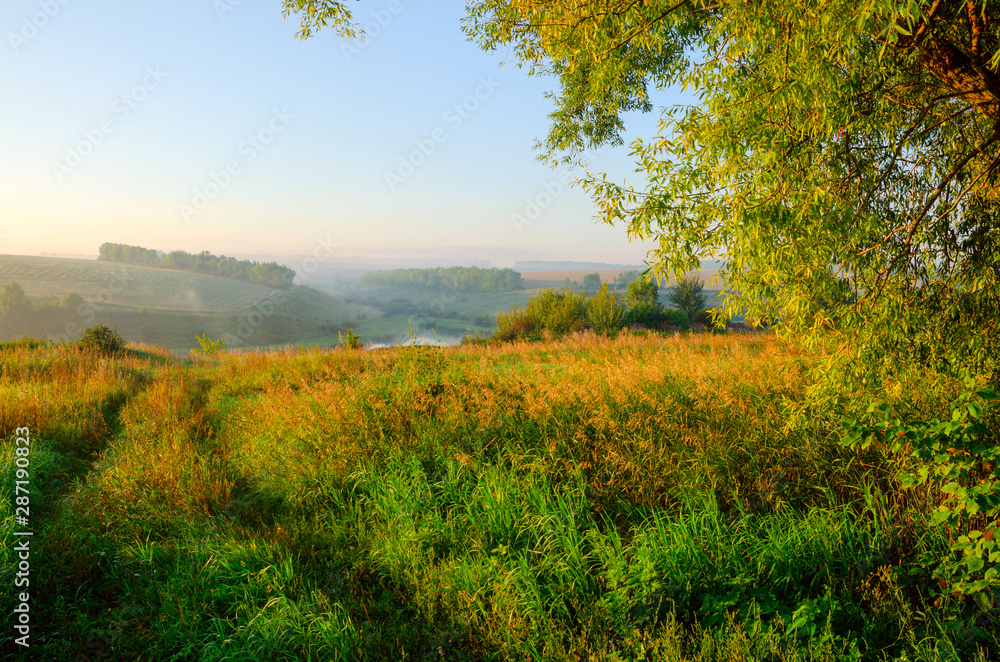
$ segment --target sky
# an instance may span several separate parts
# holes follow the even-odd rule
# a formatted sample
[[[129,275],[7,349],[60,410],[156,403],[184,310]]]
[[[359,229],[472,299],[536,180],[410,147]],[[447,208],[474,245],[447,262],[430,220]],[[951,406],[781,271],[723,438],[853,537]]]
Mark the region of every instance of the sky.
[[[5,0],[0,9],[0,254],[93,255],[106,240],[164,250],[209,251],[238,257],[311,256],[330,262],[357,256],[408,262],[416,266],[487,263],[508,267],[516,260],[581,260],[640,265],[652,244],[629,242],[624,227],[596,222],[594,204],[583,189],[565,185],[581,171],[555,170],[537,161],[533,143],[546,134],[552,102],[543,95],[556,81],[527,75],[506,53],[485,53],[462,34],[463,1],[363,0],[349,4],[368,36],[361,42],[346,42],[330,30],[304,42],[296,38],[297,20],[282,17],[280,0],[179,0],[170,3],[64,0]],[[637,181],[627,145],[591,155],[592,167],[620,181]],[[629,135],[654,136],[658,112],[628,118]],[[679,96],[665,93],[656,98],[659,104],[676,103]]]

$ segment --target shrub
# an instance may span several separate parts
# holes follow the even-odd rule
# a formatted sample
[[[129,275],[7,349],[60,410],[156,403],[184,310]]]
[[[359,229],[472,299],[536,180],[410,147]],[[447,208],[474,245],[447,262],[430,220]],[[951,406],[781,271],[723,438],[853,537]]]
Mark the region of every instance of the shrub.
[[[338,332],[338,336],[340,340],[342,347],[347,350],[358,350],[362,348],[362,344],[359,336],[354,333],[352,328],[348,328],[346,336]]]
[[[535,330],[536,325],[533,319],[526,314],[519,306],[515,306],[510,312],[497,314],[497,329],[492,338],[502,342],[508,342],[518,339],[528,339]]]
[[[85,302],[81,295],[74,293],[69,293],[60,300],[60,306],[65,310],[71,313],[77,313],[80,306],[84,304]]]
[[[475,346],[488,346],[491,342],[491,337],[478,332],[470,333],[463,336],[460,341],[460,346],[466,347]]]
[[[545,288],[528,302],[526,308],[526,315],[532,319],[536,328],[542,328],[550,330],[556,336],[562,335],[573,329],[575,321],[585,322],[587,307],[586,295],[582,293],[577,294],[571,291],[558,292],[549,288]]]
[[[200,349],[191,350],[194,353],[199,353],[208,356],[214,356],[224,354],[226,350],[226,346],[223,339],[213,340],[206,333],[200,336],[196,335],[196,339],[200,345]]]
[[[597,334],[610,337],[616,335],[624,323],[625,309],[616,292],[610,292],[607,284],[602,284],[596,294],[587,303],[587,318]]]
[[[664,322],[671,325],[676,326],[681,330],[690,330],[690,321],[684,312],[675,308],[667,308],[663,310]]]
[[[100,325],[85,330],[79,342],[80,347],[87,349],[97,349],[103,354],[109,355],[120,351],[124,348],[125,344],[121,336],[104,325]]]
[[[705,310],[706,297],[703,291],[703,284],[699,277],[689,278],[685,276],[679,279],[676,285],[670,288],[669,297],[674,306],[685,313],[690,321],[698,323],[700,314]]]
[[[625,299],[628,308],[626,323],[630,325],[637,324],[642,324],[652,328],[667,320],[664,310],[658,299],[659,288],[655,282],[648,278],[639,277],[629,282],[627,286]]]

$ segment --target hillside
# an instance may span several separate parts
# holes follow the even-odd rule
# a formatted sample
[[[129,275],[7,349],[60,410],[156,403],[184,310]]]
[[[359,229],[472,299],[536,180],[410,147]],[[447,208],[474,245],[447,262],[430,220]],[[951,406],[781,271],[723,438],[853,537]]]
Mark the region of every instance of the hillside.
[[[0,260],[0,285],[17,280],[37,310],[16,335],[30,335],[75,340],[86,327],[103,324],[119,332],[126,340],[160,345],[182,354],[198,346],[195,336],[202,334],[225,339],[229,347],[258,347],[293,343],[338,344],[337,330],[345,330],[360,318],[378,317],[378,312],[366,306],[346,303],[343,299],[303,286],[279,289],[239,280],[150,267],[75,259],[1,255]],[[86,302],[80,310],[59,310],[57,302],[70,293],[79,294]]]
[[[0,255],[0,284],[16,279],[29,297],[46,298],[59,298],[71,292],[79,293],[85,300],[96,300],[123,306],[199,312],[230,312],[243,310],[274,291],[271,287],[232,279],[150,267],[87,260],[26,256]]]
[[[825,355],[768,337],[624,335],[611,341],[580,333],[555,343],[446,348],[414,347],[352,352],[295,349],[184,361],[144,346],[110,358],[64,346],[0,345],[0,429],[10,436],[0,449],[0,584],[15,585],[15,532],[30,529],[30,651],[37,659],[190,660],[644,660],[710,662],[726,660],[847,661],[998,659],[1000,648],[993,604],[948,593],[932,572],[949,546],[949,531],[929,525],[926,510],[939,493],[902,487],[897,478],[899,457],[882,445],[855,451],[841,445],[840,409],[803,408],[811,367]],[[911,418],[938,416],[957,392],[955,383],[914,379],[879,385],[878,394]],[[30,517],[14,522],[14,479],[21,480]],[[24,598],[0,590],[0,609],[10,615]],[[15,635],[9,626],[0,635],[7,648]],[[14,429],[31,442],[14,444]]]

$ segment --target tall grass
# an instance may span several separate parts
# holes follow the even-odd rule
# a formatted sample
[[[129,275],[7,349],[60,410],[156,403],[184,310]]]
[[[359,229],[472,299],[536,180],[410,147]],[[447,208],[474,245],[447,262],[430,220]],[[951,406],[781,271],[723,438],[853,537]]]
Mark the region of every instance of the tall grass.
[[[41,479],[53,483],[39,527],[34,621],[44,659],[245,659],[846,660],[983,659],[1000,654],[991,612],[941,592],[926,564],[948,546],[947,536],[923,525],[921,500],[900,490],[891,456],[845,450],[830,416],[801,416],[811,366],[823,357],[767,337],[621,335],[612,341],[580,332],[553,343],[453,348],[410,347],[360,352],[302,350],[232,354],[184,364],[144,349],[107,361],[59,347],[13,350],[4,355],[0,388],[27,401],[43,391],[42,405],[2,405],[7,430],[31,418]],[[935,393],[893,392],[917,412],[945,401],[951,385],[942,382]],[[49,454],[80,462],[79,480],[45,467]],[[12,451],[5,446],[0,475],[9,491]],[[4,510],[5,539],[10,546],[11,513]],[[95,410],[103,423],[87,434]],[[4,593],[2,607],[10,614],[12,597]]]

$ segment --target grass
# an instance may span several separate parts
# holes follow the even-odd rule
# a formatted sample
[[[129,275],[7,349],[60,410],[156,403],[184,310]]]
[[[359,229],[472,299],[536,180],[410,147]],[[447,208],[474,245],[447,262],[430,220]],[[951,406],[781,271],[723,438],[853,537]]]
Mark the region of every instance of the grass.
[[[807,352],[769,337],[624,335],[611,341],[580,333],[552,343],[463,348],[403,347],[356,352],[291,349],[185,361],[140,345],[111,360],[62,346],[9,345],[0,349],[0,414],[6,431],[26,424],[32,428],[32,652],[41,659],[152,660],[446,659],[451,660],[890,660],[995,659],[1000,653],[994,610],[945,594],[925,567],[948,546],[947,534],[924,525],[922,496],[896,485],[894,459],[875,450],[856,453],[837,444],[840,432],[825,416],[793,417],[821,351]],[[5,544],[0,561],[0,586],[12,586],[12,443],[0,454],[0,518]],[[919,390],[903,382],[886,390],[915,415],[926,415],[948,400],[955,385],[940,381]],[[11,614],[14,595],[2,592],[0,608]],[[9,650],[14,639],[8,626],[0,635]]]
[[[85,299],[135,308],[141,307],[198,312],[235,312],[249,307],[273,292],[273,288],[240,280],[134,265],[128,265],[92,260],[5,255],[0,257],[0,282],[18,281],[28,295],[34,297],[61,297],[75,291]]]
[[[0,256],[0,285],[16,279],[37,309],[28,326],[17,333],[77,339],[85,328],[103,324],[119,332],[126,340],[163,346],[181,355],[198,345],[194,336],[205,333],[214,338],[226,337],[230,347],[256,347],[295,343],[319,343],[336,344],[336,333],[330,340],[329,326],[346,328],[360,318],[378,313],[364,306],[351,304],[312,288],[299,286],[284,290],[238,280],[155,268],[87,260],[18,256]],[[68,311],[51,306],[70,293],[80,294],[88,302],[81,311]]]

